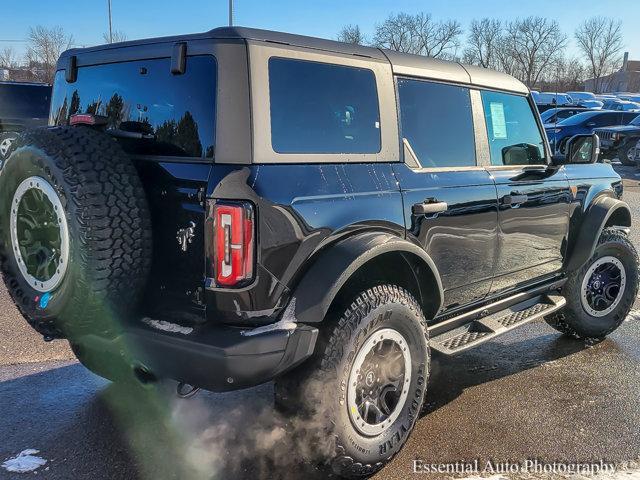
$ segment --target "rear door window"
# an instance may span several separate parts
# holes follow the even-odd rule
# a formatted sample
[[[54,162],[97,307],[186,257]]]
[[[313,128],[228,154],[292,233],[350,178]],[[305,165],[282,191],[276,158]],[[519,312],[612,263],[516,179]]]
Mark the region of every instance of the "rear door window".
[[[347,154],[351,153],[368,154],[381,152],[381,142],[379,104],[374,72],[367,69],[308,61],[287,59],[274,57],[269,60],[269,82],[272,149],[276,152],[283,154]]]
[[[422,167],[427,168],[460,167],[476,165],[475,141],[471,102],[469,88],[409,79],[398,79],[398,90],[400,103],[401,129],[403,141],[408,144]]]
[[[50,122],[57,125],[67,125],[71,114],[88,113],[106,117],[109,129],[121,131],[125,137],[121,143],[129,153],[155,155],[198,157],[213,157],[215,134],[216,68],[215,57],[208,55],[187,57],[185,74],[171,75],[171,60],[167,58],[126,62],[83,67],[79,68],[76,82],[67,84],[63,71],[57,72],[53,93]]]
[[[492,165],[525,165],[546,164],[544,141],[532,109],[526,97],[517,95],[490,91],[482,91],[482,96]]]

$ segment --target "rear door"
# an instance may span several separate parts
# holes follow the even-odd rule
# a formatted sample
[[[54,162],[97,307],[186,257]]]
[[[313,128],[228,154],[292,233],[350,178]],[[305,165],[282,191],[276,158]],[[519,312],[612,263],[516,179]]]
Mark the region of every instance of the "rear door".
[[[401,136],[404,148],[404,164],[393,165],[403,194],[407,237],[422,246],[435,263],[442,279],[446,308],[455,308],[483,298],[489,293],[496,255],[497,237],[497,203],[495,187],[490,174],[477,163],[472,97],[479,94],[466,87],[405,78],[398,78],[397,83],[400,110]]]
[[[571,196],[564,168],[551,166],[541,129],[528,98],[524,96],[500,92],[483,91],[481,95],[488,138],[491,164],[486,170],[495,178],[499,208],[499,251],[492,293],[497,293],[531,283],[552,275],[561,269],[566,252]]]
[[[213,147],[215,139],[216,85],[216,59],[211,55],[187,56],[185,72],[181,74],[171,73],[171,57],[123,61],[119,63],[79,66],[76,82],[68,83],[62,70],[56,75],[50,119],[51,123],[65,126],[74,113],[87,113],[107,117],[106,133],[116,138],[135,164],[147,196],[151,217],[153,249],[153,260],[143,314],[157,319],[168,318],[174,320],[205,320],[202,293],[204,273],[204,229],[205,213],[203,201],[213,162]]]

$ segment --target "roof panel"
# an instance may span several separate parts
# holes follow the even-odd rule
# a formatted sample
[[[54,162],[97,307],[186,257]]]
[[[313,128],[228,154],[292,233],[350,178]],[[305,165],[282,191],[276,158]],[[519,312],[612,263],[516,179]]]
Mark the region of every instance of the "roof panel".
[[[401,75],[413,76],[457,83],[470,84],[470,77],[466,70],[459,64],[455,62],[445,61],[423,56],[403,53],[384,49],[383,52],[388,58],[391,63],[394,74]]]
[[[529,94],[529,89],[521,82],[515,78],[507,74],[480,67],[467,65],[462,65],[469,75],[472,84],[477,86],[515,92],[525,94]]]

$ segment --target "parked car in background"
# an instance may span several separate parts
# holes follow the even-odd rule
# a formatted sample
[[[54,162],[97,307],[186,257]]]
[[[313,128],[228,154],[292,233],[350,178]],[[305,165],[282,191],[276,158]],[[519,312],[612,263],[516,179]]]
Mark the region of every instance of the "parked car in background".
[[[607,110],[624,111],[636,111],[640,112],[640,103],[617,99],[611,99],[604,102],[603,109]]]
[[[633,102],[638,103],[640,103],[640,94],[627,94],[623,95],[618,96],[621,100]]]
[[[601,143],[601,151],[603,158],[618,158],[623,165],[636,165],[636,146],[640,140],[640,114],[627,125],[619,125],[595,129],[594,132],[600,137]]]
[[[570,96],[575,102],[586,101],[597,100],[596,96],[594,93],[590,92],[574,91],[566,92],[566,94]]]
[[[575,135],[586,134],[591,134],[595,129],[613,125],[626,125],[639,115],[637,113],[629,112],[620,112],[599,110],[580,113],[564,120],[556,124],[545,127],[552,150],[555,153],[564,154],[567,141]]]
[[[43,84],[32,83],[0,82],[0,169],[11,150],[11,146],[21,131],[34,127],[47,125],[48,121],[51,92],[51,86]]]
[[[578,106],[581,106],[597,110],[603,109],[604,103],[604,102],[597,100],[581,100],[579,101],[578,102]]]
[[[544,111],[541,115],[541,119],[545,125],[545,129],[549,125],[553,125],[567,118],[569,118],[577,114],[585,112],[591,110],[588,108],[579,106],[577,107],[570,107],[554,108]]]
[[[572,97],[566,94],[562,93],[540,92],[542,93],[531,93],[538,108],[539,112],[543,112],[549,109],[561,106],[571,106],[576,104]]]

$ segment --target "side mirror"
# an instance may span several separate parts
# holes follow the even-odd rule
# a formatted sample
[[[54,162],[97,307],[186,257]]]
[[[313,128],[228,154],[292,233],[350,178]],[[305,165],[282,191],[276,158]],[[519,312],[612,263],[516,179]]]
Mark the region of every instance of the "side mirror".
[[[566,147],[566,156],[565,163],[572,164],[582,164],[595,163],[598,161],[600,153],[600,140],[597,134],[593,134],[591,135],[577,135],[568,140]]]

